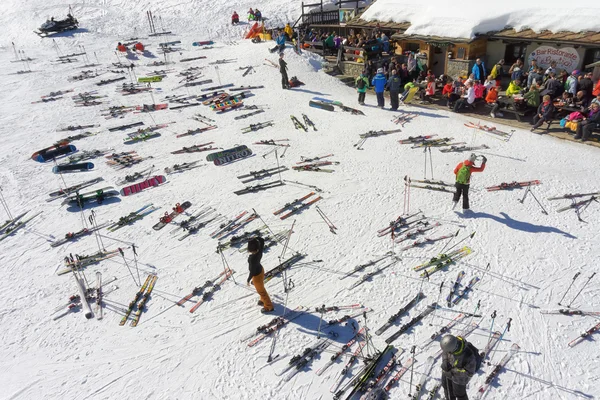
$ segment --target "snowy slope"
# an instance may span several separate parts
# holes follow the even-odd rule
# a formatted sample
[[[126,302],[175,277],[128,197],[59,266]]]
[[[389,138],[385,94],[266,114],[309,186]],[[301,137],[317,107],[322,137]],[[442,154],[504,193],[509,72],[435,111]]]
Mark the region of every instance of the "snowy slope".
[[[279,314],[286,308],[359,303],[374,309],[368,315],[368,327],[375,330],[422,288],[427,298],[408,314],[412,317],[437,298],[440,282],[449,286],[459,269],[484,278],[475,291],[458,309],[472,311],[481,300],[480,328],[470,338],[478,348],[486,345],[492,310],[497,310],[497,330],[513,317],[512,328],[494,358],[497,362],[514,341],[522,347],[487,399],[574,399],[600,396],[595,370],[599,363],[597,348],[589,340],[571,349],[565,344],[597,322],[593,317],[541,316],[539,309],[554,308],[576,272],[583,272],[566,299],[571,299],[595,269],[599,257],[598,204],[591,204],[580,223],[573,212],[555,213],[569,201],[547,202],[547,196],[600,190],[600,178],[591,171],[598,162],[598,149],[517,130],[508,144],[465,127],[466,118],[448,112],[409,107],[418,117],[402,128],[403,132],[367,140],[362,151],[351,146],[369,129],[395,129],[390,112],[373,108],[375,98],[367,97],[366,117],[309,108],[308,102],[313,96],[326,97],[357,107],[355,92],[314,68],[315,58],[285,50],[290,71],[307,85],[282,93],[278,71],[263,62],[272,43],[256,45],[244,40],[233,46],[218,40],[213,49],[198,50],[190,42],[214,36],[180,22],[170,40],[183,40],[183,58],[206,54],[207,60],[169,65],[178,72],[192,65],[205,66],[202,73],[215,84],[266,85],[244,103],[269,106],[265,113],[235,121],[241,110],[213,116],[205,106],[104,120],[99,110],[109,105],[152,103],[148,94],[123,97],[115,93],[116,84],[96,88],[94,82],[109,76],[73,83],[66,78],[81,72],[81,64],[52,64],[57,55],[50,42],[25,33],[31,27],[13,22],[13,32],[22,31],[17,43],[33,60],[31,74],[15,75],[21,64],[11,62],[11,48],[4,48],[0,62],[5,75],[0,108],[0,187],[14,215],[27,209],[44,212],[27,228],[0,242],[0,261],[4,274],[0,284],[1,362],[2,399],[124,398],[189,399],[325,399],[341,366],[338,362],[319,378],[314,372],[330,358],[328,352],[285,385],[277,375],[291,357],[315,341],[320,315],[311,312],[280,331],[275,350],[282,360],[266,366],[271,340],[250,348],[241,340],[274,317],[260,314],[255,292],[246,286],[247,266],[245,255],[234,249],[224,252],[237,283],[228,280],[214,297],[193,314],[174,304],[193,288],[218,275],[223,266],[208,228],[180,243],[166,229],[156,232],[151,226],[177,202],[192,201],[191,213],[208,204],[226,217],[254,208],[276,233],[295,224],[288,254],[295,250],[323,263],[295,267],[287,275],[296,285],[286,298],[279,276],[266,284]],[[150,202],[162,208],[138,223],[101,238],[108,250],[135,242],[141,276],[156,272],[159,280],[137,328],[119,326],[121,315],[113,310],[127,307],[137,289],[126,266],[134,268],[132,250],[125,249],[126,260],[115,258],[84,270],[93,284],[95,271],[101,271],[105,280],[115,276],[118,289],[107,296],[104,320],[86,320],[80,311],[51,322],[50,313],[77,291],[72,276],[54,274],[67,254],[89,254],[98,248],[92,236],[58,248],[51,248],[48,241],[81,228],[81,215],[44,198],[63,184],[60,177],[51,173],[51,163],[41,164],[28,159],[33,152],[71,133],[55,131],[58,127],[99,122],[98,135],[73,143],[82,150],[112,147],[117,151],[133,150],[155,158],[128,170],[115,171],[97,158],[93,172],[64,176],[68,186],[101,175],[110,186],[123,176],[154,164],[158,170],[185,161],[202,160],[200,169],[168,176],[166,185],[94,209],[99,222],[114,220]],[[428,237],[457,233],[459,239],[476,232],[469,244],[475,252],[460,264],[423,282],[411,268],[435,256],[446,242],[403,252],[375,233],[403,212],[403,177],[423,178],[424,151],[396,143],[398,139],[424,134],[454,137],[457,142],[489,145],[487,171],[473,176],[472,213],[468,218],[451,211],[450,194],[411,189],[411,211],[440,219],[443,225]],[[231,193],[244,187],[235,176],[276,165],[274,156],[261,157],[272,148],[252,144],[262,139],[289,139],[291,147],[278,162],[289,167],[306,157],[335,153],[334,174],[286,171],[282,178],[319,186],[324,192],[318,205],[338,227],[338,235],[331,234],[313,207],[283,222],[271,213],[285,203],[309,193],[310,189],[293,184],[238,197]],[[96,54],[104,67],[116,60],[112,50],[117,40],[132,33],[99,14],[94,20],[89,12],[89,32],[55,39],[63,54],[77,51],[77,44]],[[221,168],[204,161],[206,153],[173,155],[169,152],[209,140],[224,148],[246,143],[256,156]],[[364,273],[339,281],[339,275],[390,250],[396,250],[402,261],[353,290],[346,289]],[[175,121],[156,139],[130,146],[121,144],[126,132],[108,132],[107,128],[142,120],[147,125]],[[70,97],[48,104],[30,104],[49,92],[69,88],[79,92],[97,89],[109,96],[101,107],[74,107]],[[439,311],[393,343],[407,351],[455,316],[452,311]],[[531,197],[519,204],[523,191],[487,192],[485,186],[531,179],[543,181],[533,191],[550,213],[545,216]],[[434,178],[452,182],[454,166],[467,155],[432,151]],[[176,139],[174,135],[203,125],[189,118],[196,112],[214,118],[219,128],[191,137]],[[598,311],[598,283],[593,279],[572,306]],[[142,3],[107,4],[110,13],[120,13],[127,22],[145,8]],[[175,89],[180,78],[171,72],[153,96],[157,104],[167,95],[187,91]],[[295,131],[288,115],[308,114],[319,131]],[[277,246],[263,256],[265,270],[276,266],[283,246]],[[225,21],[210,28],[227,33],[227,41],[238,37],[245,27],[231,29]],[[275,125],[250,134],[240,134],[244,126],[273,119]],[[333,328],[338,346],[350,339],[350,326]],[[402,399],[410,392],[406,376],[390,395]],[[32,2],[27,7],[41,17],[58,9]],[[435,344],[417,354],[416,377],[426,357],[438,350]],[[154,59],[140,57],[136,74],[141,77],[158,68],[142,66]],[[474,393],[485,377],[482,373],[473,378],[468,393]],[[238,61],[215,68],[208,62],[231,57]],[[207,8],[202,17],[216,21],[220,11]],[[239,66],[253,65],[257,71],[243,78]],[[144,40],[153,53],[162,38]],[[177,3],[164,3],[161,10],[185,8]],[[279,18],[297,7],[285,2]],[[385,336],[373,338],[376,348],[383,349]],[[342,312],[326,314],[326,320],[343,316]],[[39,22],[30,12],[18,13]],[[188,93],[202,93],[197,86]],[[258,220],[248,228],[260,228]]]
[[[410,22],[411,26],[406,30],[406,34],[425,35],[461,38],[473,38],[477,33],[482,34],[511,27],[518,31],[529,28],[537,32],[548,30],[555,32],[568,31],[573,32],[600,31],[600,23],[597,18],[590,18],[589,15],[597,15],[600,11],[600,7],[597,2],[590,0],[581,0],[571,4],[556,0],[545,1],[542,6],[517,0],[511,0],[503,1],[501,7],[494,7],[486,8],[484,12],[480,7],[456,7],[444,0],[434,0],[424,3],[411,0],[378,0],[360,17],[366,20],[374,20],[396,22]]]

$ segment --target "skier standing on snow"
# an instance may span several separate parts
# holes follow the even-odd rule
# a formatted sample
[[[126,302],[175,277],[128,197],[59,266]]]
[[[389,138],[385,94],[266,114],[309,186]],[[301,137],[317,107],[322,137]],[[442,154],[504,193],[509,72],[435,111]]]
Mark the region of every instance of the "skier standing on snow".
[[[369,88],[369,84],[368,75],[366,71],[362,71],[360,75],[356,78],[355,83],[356,89],[357,87],[358,97],[358,102],[360,105],[364,105],[365,98],[367,89]]]
[[[456,191],[453,198],[454,206],[455,208],[462,194],[463,201],[463,210],[469,210],[469,202],[468,193],[470,185],[471,172],[480,172],[484,171],[487,160],[486,156],[482,156],[482,162],[480,167],[475,167],[475,163],[477,156],[472,153],[468,160],[460,163],[455,167],[454,172],[456,176],[456,184],[455,182]]]
[[[400,76],[398,75],[396,70],[394,69],[391,74],[386,86],[390,93],[391,110],[396,111],[399,106],[399,94],[401,87],[402,81]]]
[[[273,311],[274,308],[270,298],[264,286],[264,269],[260,262],[262,258],[264,246],[264,239],[260,237],[257,237],[250,240],[247,247],[250,254],[248,258],[249,270],[249,275],[247,281],[248,286],[251,281],[260,297],[258,304],[259,306],[263,306],[261,312],[266,313]]]
[[[285,53],[281,52],[280,55],[279,61],[280,71],[282,78],[282,88],[284,89],[288,89],[290,88],[289,79],[287,73],[287,63],[283,60],[284,54]]]
[[[384,92],[386,85],[387,81],[383,72],[383,68],[378,68],[377,73],[373,79],[371,83],[374,87],[377,98],[378,107],[383,109],[385,105]]]
[[[478,365],[478,358],[475,352],[476,348],[460,336],[447,335],[442,338],[440,344],[442,351],[442,361],[441,365],[442,371],[442,376],[441,381],[444,389],[446,400],[468,400],[468,396],[466,391],[466,387],[469,381],[476,372]]]

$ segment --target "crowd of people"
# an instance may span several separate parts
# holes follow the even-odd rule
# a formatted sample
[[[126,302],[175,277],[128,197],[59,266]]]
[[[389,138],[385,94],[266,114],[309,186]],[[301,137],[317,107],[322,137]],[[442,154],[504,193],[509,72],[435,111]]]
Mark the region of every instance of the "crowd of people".
[[[600,80],[594,84],[591,72],[558,70],[554,61],[549,67],[543,68],[533,59],[527,67],[520,58],[506,70],[504,60],[499,60],[489,71],[482,59],[478,58],[467,76],[450,77],[443,74],[437,77],[427,67],[427,58],[418,53],[408,52],[403,63],[395,56],[385,60],[369,60],[361,74],[355,80],[359,98],[359,104],[364,104],[364,95],[370,84],[374,89],[378,107],[385,108],[384,92],[389,91],[392,111],[396,110],[400,101],[407,96],[411,88],[418,87],[422,103],[431,102],[433,97],[440,94],[447,106],[456,113],[469,108],[474,110],[479,103],[488,105],[491,109],[490,117],[504,117],[503,110],[533,115],[531,131],[535,131],[545,123],[560,121],[560,125],[572,131],[577,139],[584,141],[600,126]],[[504,91],[502,84],[507,81],[508,85]]]

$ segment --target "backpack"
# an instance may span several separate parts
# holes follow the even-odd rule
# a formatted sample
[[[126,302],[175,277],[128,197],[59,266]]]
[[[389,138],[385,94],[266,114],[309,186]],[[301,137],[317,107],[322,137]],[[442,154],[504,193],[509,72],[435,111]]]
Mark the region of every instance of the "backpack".
[[[479,351],[472,343],[468,342],[468,346],[467,347],[473,354],[476,360],[476,368],[475,372],[479,371],[481,367],[483,362],[483,358],[480,353]]]
[[[357,80],[356,87],[359,89],[364,89],[365,87],[365,83],[364,78],[360,77],[359,77],[358,82]]]

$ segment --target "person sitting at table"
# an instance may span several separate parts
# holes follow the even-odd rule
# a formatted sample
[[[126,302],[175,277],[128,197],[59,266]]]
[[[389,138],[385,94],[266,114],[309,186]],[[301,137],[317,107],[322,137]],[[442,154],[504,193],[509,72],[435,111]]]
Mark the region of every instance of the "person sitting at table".
[[[453,108],[455,104],[455,103],[461,96],[463,92],[464,85],[460,76],[453,82],[452,87],[452,91],[453,92],[448,95],[448,102],[447,104],[449,108]]]
[[[556,65],[556,61],[551,61],[550,65],[545,72],[545,75],[549,77],[551,73],[557,74]]]
[[[578,78],[578,91],[584,91],[587,102],[590,103],[594,96],[593,94],[594,86],[592,79],[592,74],[593,73],[589,72],[584,75],[580,75]]]
[[[487,94],[485,99],[487,104],[493,106],[490,115],[492,118],[496,118],[496,116],[503,117],[503,113],[498,110],[503,106],[497,101],[498,99],[498,95],[497,86],[496,88],[495,86],[490,88]]]
[[[473,84],[473,86],[475,93],[475,98],[478,99],[484,99],[485,89],[485,88],[481,83],[479,80],[475,80]]]
[[[531,87],[533,83],[542,84],[543,80],[543,69],[539,67],[537,67],[537,68],[530,72],[528,76],[527,83],[527,87]]]
[[[520,78],[515,80],[511,81],[506,91],[506,96],[508,97],[512,97],[516,94],[517,94],[521,93],[523,89],[521,87],[521,82]]]
[[[530,131],[532,132],[539,127],[545,122],[552,121],[555,110],[554,106],[551,99],[549,95],[545,95],[543,98],[543,102],[538,106],[537,113],[533,119],[533,126]]]
[[[535,83],[530,86],[530,87],[529,91],[523,96],[527,108],[537,109],[539,107],[540,101],[540,93],[538,87],[536,83]]]
[[[524,71],[523,70],[523,62],[521,59],[517,59],[517,61],[511,66],[509,70],[509,74],[511,74],[511,81],[518,80],[516,79],[521,80]]]
[[[498,86],[496,83],[496,81],[492,75],[490,74],[485,81],[483,85],[487,91],[488,90],[494,86]]]
[[[448,106],[450,106],[450,96],[453,92],[453,83],[451,78],[448,78],[445,85],[443,87],[442,92],[442,96],[448,98],[447,105]]]
[[[471,73],[463,83],[466,87],[467,83],[473,85],[475,78],[473,73]]]
[[[556,74],[552,71],[548,76],[548,78],[545,85],[545,89],[540,93],[543,95],[550,95],[552,99],[556,98],[558,95],[558,91],[560,87],[561,86],[559,82],[556,78]]]
[[[587,116],[578,124],[576,132],[574,139],[580,139],[585,142],[591,135],[594,130],[597,129],[600,123],[600,104],[593,104]]]
[[[574,99],[574,105],[575,107],[579,107],[582,111],[586,109],[590,106],[592,100],[587,98],[585,91],[581,90],[577,92],[577,94]]]
[[[427,102],[431,103],[431,97],[436,94],[435,93],[435,80],[433,76],[434,75],[432,75],[427,78],[427,85],[425,91],[420,92],[420,97],[422,102]]]
[[[579,70],[574,70],[568,78],[565,84],[565,90],[573,94],[573,96],[576,96],[578,89],[578,80],[577,78],[579,74]]]
[[[465,86],[466,90],[466,94],[463,95],[456,103],[454,107],[454,112],[457,112],[462,108],[468,104],[469,105],[473,106],[473,105],[475,101],[475,93],[473,85],[470,83],[466,83]]]

